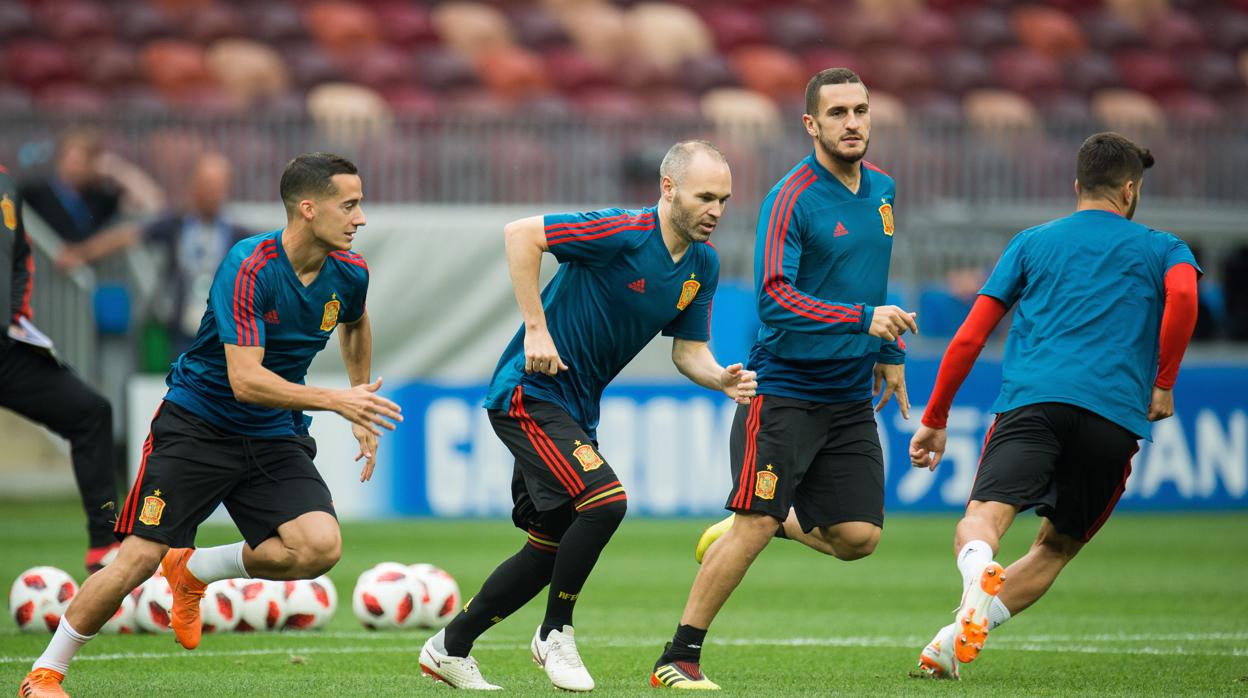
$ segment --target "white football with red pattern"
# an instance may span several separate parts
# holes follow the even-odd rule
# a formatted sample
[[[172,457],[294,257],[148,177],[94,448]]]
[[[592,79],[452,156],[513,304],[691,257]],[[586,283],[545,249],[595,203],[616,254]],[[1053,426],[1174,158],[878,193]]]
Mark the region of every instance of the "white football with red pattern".
[[[229,580],[222,580],[208,584],[200,604],[200,613],[203,633],[219,633],[233,631],[238,625],[242,616],[243,594],[231,584]]]
[[[135,612],[138,598],[141,592],[141,586],[137,588],[123,598],[121,605],[111,618],[101,627],[101,632],[107,634],[134,634],[141,631],[137,625]]]
[[[336,589],[332,581],[326,575],[310,580],[300,580],[284,582],[287,616],[284,626],[285,630],[309,630],[321,628],[329,622],[336,610],[338,601]]]
[[[146,632],[159,633],[171,632],[170,622],[173,599],[172,591],[166,578],[162,576],[154,576],[144,582],[138,589],[139,593],[136,599],[135,610],[135,623],[139,629]]]
[[[242,632],[259,631],[279,631],[285,623],[287,615],[284,587],[284,582],[256,579],[235,579],[229,582],[242,594],[242,608],[240,621],[234,630]]]
[[[9,597],[9,611],[21,632],[55,632],[61,618],[79,588],[68,572],[49,566],[40,566],[23,571],[12,584]]]
[[[416,627],[419,622],[419,612],[424,589],[408,566],[392,562],[385,562],[365,571],[358,579],[352,594],[352,608],[356,617],[367,629],[392,629]]]
[[[457,582],[448,572],[431,564],[419,563],[410,567],[417,580],[423,587],[425,592],[421,602],[418,623],[425,628],[440,628],[446,626],[460,611],[462,598]]]

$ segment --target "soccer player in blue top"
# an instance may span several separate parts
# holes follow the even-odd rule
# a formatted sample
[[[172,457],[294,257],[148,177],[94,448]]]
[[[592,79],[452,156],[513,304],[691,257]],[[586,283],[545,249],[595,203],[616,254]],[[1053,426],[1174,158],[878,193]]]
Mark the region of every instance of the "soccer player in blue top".
[[[964,517],[956,527],[954,548],[963,583],[963,597],[954,622],[944,627],[921,652],[917,676],[959,679],[959,664],[975,660],[990,630],[1037,602],[1061,571],[1104,524],[1124,490],[1139,439],[1150,437],[1150,423],[1173,415],[1173,389],[1181,359],[1196,323],[1198,266],[1188,246],[1177,237],[1131,222],[1139,200],[1144,170],[1155,164],[1151,153],[1116,133],[1099,133],[1085,140],[1077,155],[1076,213],[1023,231],[1010,242],[944,357],[931,399],[909,449],[913,466],[935,469],[945,448],[947,415],[954,396],[994,328],[1011,307],[1016,307],[1004,356],[1001,392],[992,409],[998,415],[989,431]],[[1027,554],[1004,569],[994,559],[999,542],[1019,512],[1033,507],[1043,519],[1036,540]]]
[[[573,631],[573,607],[598,557],[626,513],[627,492],[597,447],[598,402],[603,389],[657,333],[673,337],[672,360],[691,381],[746,404],[755,391],[754,375],[737,364],[723,368],[708,349],[710,305],[718,282],[719,256],[708,243],[731,193],[731,171],[719,150],[705,141],[684,141],[671,147],[660,166],[661,196],[656,206],[638,210],[615,209],[527,218],[509,223],[504,230],[509,268],[524,323],[499,360],[485,402],[493,428],[515,456],[513,523],[528,534],[524,547],[497,567],[461,614],[423,645],[420,657],[422,672],[458,688],[497,689],[483,679],[470,651],[476,638],[550,586],[544,619],[531,642],[532,655],[556,687],[574,691],[590,691],[595,684],[579,657]],[[543,252],[551,252],[562,266],[539,296],[538,273]]]
[[[240,577],[279,579],[315,578],[339,560],[341,540],[330,493],[314,465],[315,443],[309,436],[305,410],[331,410],[350,420],[365,463],[360,480],[371,478],[379,434],[402,418],[397,405],[375,394],[382,381],[370,379],[372,333],[365,307],[369,271],[362,257],[350,249],[364,218],[360,180],[355,165],[337,155],[317,153],[298,156],[287,165],[279,186],[288,217],[286,227],[236,243],[217,271],[196,341],[175,363],[167,379],[169,390],[154,419],[135,483],[119,515],[114,532],[122,541],[117,560],[89,578],[72,602],[49,645],[21,686],[22,697],[66,696],[60,685],[73,654],[114,614],[124,596],[162,567],[175,594],[171,621],[179,643],[191,650],[200,640],[199,602],[208,581]],[[309,364],[339,326],[341,349],[352,388],[333,390],[303,384]],[[192,550],[197,527],[223,502],[245,540],[231,545]]]
[[[900,334],[917,330],[913,314],[884,304],[894,231],[892,178],[864,160],[870,136],[869,93],[853,71],[836,68],[818,73],[808,82],[803,122],[815,148],[771,190],[761,207],[755,252],[755,283],[762,327],[748,361],[762,387],[755,400],[737,410],[730,441],[733,487],[725,507],[736,513],[705,532],[694,554],[702,563],[673,640],[656,663],[650,678],[652,686],[691,689],[719,689],[700,672],[700,652],[708,627],[753,561],[774,536],[788,537],[839,559],[855,560],[873,552],[883,524],[884,465],[870,398],[882,380],[887,385],[877,411],[896,393],[903,415],[908,415]]]

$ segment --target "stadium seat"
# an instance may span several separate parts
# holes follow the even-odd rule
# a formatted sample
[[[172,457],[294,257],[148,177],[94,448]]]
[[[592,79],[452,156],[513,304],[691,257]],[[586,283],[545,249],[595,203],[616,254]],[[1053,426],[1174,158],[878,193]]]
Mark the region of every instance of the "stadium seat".
[[[982,8],[970,7],[958,13],[957,20],[961,44],[982,52],[987,52],[1014,44],[1015,37],[1006,14],[997,8],[987,7]]]
[[[1019,48],[1000,51],[993,58],[994,70],[997,84],[1003,88],[1029,96],[1044,91],[1064,88],[1065,83],[1061,68],[1057,59],[1029,48]]]
[[[310,41],[286,43],[282,48],[282,55],[293,85],[301,89],[308,89],[320,84],[345,79],[340,67],[319,45]]]
[[[441,114],[441,99],[434,93],[426,89],[410,85],[400,85],[381,92],[383,98],[397,116],[412,118],[432,118]]]
[[[404,49],[411,49],[416,47],[438,42],[438,37],[433,25],[429,10],[424,5],[397,1],[390,1],[376,7],[377,22],[381,35],[385,42]]]
[[[547,77],[545,64],[537,54],[530,50],[517,46],[502,46],[479,52],[474,59],[474,65],[481,83],[505,99],[513,99],[546,91],[551,85]]]
[[[419,77],[425,86],[435,91],[445,91],[476,87],[480,84],[474,67],[468,59],[442,46],[431,46],[417,53],[415,62],[421,68]]]
[[[938,83],[933,68],[933,62],[922,54],[907,47],[898,45],[889,47],[878,47],[867,51],[864,62],[859,73],[866,84],[873,89],[877,88],[898,94],[902,94],[912,90],[922,90],[936,87]]]
[[[1129,89],[1106,89],[1096,92],[1092,97],[1092,111],[1098,120],[1114,130],[1129,131],[1137,131],[1143,129],[1160,129],[1165,123],[1163,112],[1157,103],[1147,95]]]
[[[1204,127],[1216,125],[1222,122],[1224,113],[1220,106],[1209,96],[1189,91],[1178,91],[1165,94],[1159,100],[1168,121],[1188,127]]]
[[[1163,54],[1150,50],[1129,50],[1115,55],[1115,60],[1120,70],[1124,86],[1154,96],[1167,91],[1186,88],[1187,84],[1185,77],[1174,61]]]
[[[163,39],[150,42],[144,46],[140,55],[140,66],[147,81],[167,96],[175,96],[213,82],[213,77],[207,66],[203,51],[198,44],[182,40],[172,39]]]
[[[629,50],[635,55],[643,56],[661,69],[673,70],[686,58],[705,54],[714,50],[714,42],[710,31],[697,14],[685,7],[673,3],[653,2],[642,2],[625,12],[625,28]]]
[[[108,107],[108,100],[103,92],[92,86],[76,82],[60,82],[46,85],[38,90],[35,96],[35,102],[45,110],[81,115],[102,115]]]
[[[148,40],[160,38],[176,38],[182,35],[180,26],[159,8],[144,2],[119,2],[112,9],[117,38],[133,46]]]
[[[905,126],[907,122],[907,109],[904,103],[897,97],[883,90],[877,90],[873,89],[870,93],[870,111],[873,127],[877,126],[887,128],[900,128]]]
[[[558,16],[548,8],[535,4],[519,4],[508,8],[508,16],[517,41],[523,45],[533,49],[543,49],[567,45],[571,40]]]
[[[825,47],[811,47],[802,52],[799,57],[803,61],[805,69],[804,73],[809,77],[825,69],[835,67],[845,67],[861,74],[866,61],[864,56],[847,50]]]
[[[168,102],[154,89],[148,83],[134,82],[112,87],[108,90],[108,96],[112,107],[118,110],[123,110],[128,113],[157,113],[167,110],[169,106]]]
[[[1239,74],[1242,78],[1245,85],[1248,85],[1248,50],[1240,53],[1238,62],[1237,63]]]
[[[46,84],[77,79],[78,75],[77,67],[72,55],[66,48],[54,42],[37,39],[19,39],[8,42],[4,48],[5,58],[4,62],[10,79],[15,83],[28,89],[36,89]]]
[[[34,21],[28,7],[20,2],[2,2],[0,6],[0,39],[31,37],[34,32]]]
[[[70,43],[87,39],[111,36],[113,31],[113,16],[102,5],[90,0],[60,0],[56,2],[44,2],[34,4],[36,25],[50,38],[64,45]]]
[[[1218,48],[1227,52],[1236,53],[1248,48],[1248,11],[1235,11],[1227,9],[1223,9],[1209,15],[1206,31],[1213,44]]]
[[[687,58],[677,72],[684,77],[682,86],[700,95],[711,89],[726,87],[738,87],[740,83],[737,75],[729,62],[723,55],[715,53]]]
[[[824,13],[825,29],[830,37],[835,37],[835,45],[840,48],[845,48],[858,52],[874,48],[881,48],[893,45],[899,37],[897,24],[894,19],[877,12],[860,9],[848,11],[835,6]]]
[[[376,43],[380,40],[380,32],[375,14],[367,6],[344,0],[321,0],[307,6],[304,11],[304,22],[311,37],[331,53],[342,53],[361,46]]]
[[[536,120],[564,121],[576,114],[576,107],[569,99],[555,91],[547,91],[526,96],[517,102],[516,111]]]
[[[1243,79],[1237,70],[1236,63],[1232,57],[1220,51],[1208,50],[1193,52],[1182,58],[1183,73],[1188,77],[1193,89],[1218,98],[1248,86],[1248,73]]]
[[[955,22],[947,14],[928,10],[920,10],[906,14],[895,29],[895,41],[903,43],[913,49],[926,52],[950,49],[959,45],[958,29]]]
[[[834,38],[825,31],[822,16],[813,8],[807,5],[791,4],[765,10],[765,19],[770,37],[770,44],[792,51],[799,51],[806,48],[825,46]]]
[[[769,41],[765,23],[759,11],[747,7],[732,5],[714,5],[706,8],[702,18],[713,35],[716,44],[721,51],[729,52],[741,46],[750,45],[766,45]]]
[[[647,114],[646,104],[631,90],[616,88],[597,88],[584,91],[576,97],[577,108],[580,113],[592,118],[627,121],[644,118]]]
[[[1038,119],[1035,109],[1030,102],[1019,94],[999,89],[983,89],[969,92],[963,99],[963,111],[969,123],[978,129],[989,130],[1004,128],[1030,128],[1037,125]]]
[[[433,25],[442,41],[448,48],[472,60],[479,54],[509,47],[513,44],[509,23],[501,11],[492,6],[477,2],[453,1],[438,5],[432,12]]]
[[[1040,113],[1044,118],[1047,125],[1052,125],[1059,129],[1071,124],[1085,124],[1091,121],[1093,117],[1090,105],[1087,98],[1083,95],[1072,91],[1054,90],[1039,93],[1034,97],[1034,101]]]
[[[1069,87],[1085,94],[1089,94],[1097,90],[1119,86],[1122,84],[1121,77],[1117,64],[1105,54],[1097,53],[1088,53],[1078,57],[1069,59],[1066,64],[1066,76]]]
[[[576,47],[590,59],[602,65],[611,65],[621,58],[627,49],[627,37],[624,14],[620,9],[611,4],[590,2],[592,3],[572,3],[555,11]]]
[[[1203,49],[1207,43],[1204,31],[1194,17],[1180,11],[1172,10],[1151,19],[1147,26],[1146,34],[1152,47],[1176,55],[1187,52]]]
[[[980,52],[966,49],[956,49],[944,53],[937,60],[937,69],[940,76],[940,87],[953,93],[959,95],[969,90],[993,86],[994,82],[992,63]]]
[[[391,111],[385,101],[375,91],[360,85],[345,83],[331,83],[317,86],[307,94],[307,111],[327,139],[336,146],[350,146],[369,139],[383,138],[389,134],[392,123]]]
[[[652,118],[668,120],[697,120],[701,115],[699,99],[685,90],[669,88],[655,90],[644,91],[640,94],[646,105],[647,112]]]
[[[284,93],[288,88],[290,80],[284,62],[279,54],[270,47],[249,39],[236,38],[220,40],[210,46],[206,53],[207,65],[223,89],[242,104],[253,104],[267,96]]]
[[[937,125],[961,123],[962,119],[960,93],[944,90],[925,90],[910,93],[906,95],[906,103],[909,112],[913,114],[919,123],[926,125]],[[876,93],[873,89],[871,94],[872,104],[872,112],[876,112]]]
[[[21,112],[28,111],[31,107],[32,103],[31,96],[24,90],[16,86],[7,84],[0,83],[0,111],[9,112]]]
[[[338,53],[334,57],[342,74],[350,77],[353,81],[376,90],[382,90],[399,85],[417,82],[419,63],[413,61],[409,52],[396,47],[384,44],[362,45],[356,49]]]
[[[247,6],[247,15],[245,24],[253,38],[270,45],[277,45],[292,41],[302,41],[307,38],[302,17],[295,7],[280,0],[251,3]]]
[[[121,42],[112,40],[98,40],[81,43],[77,48],[76,57],[82,78],[90,84],[99,87],[107,87],[132,82],[138,78],[138,57],[130,46]]]
[[[793,55],[782,49],[769,46],[744,46],[731,53],[731,63],[742,84],[748,88],[778,100],[802,94],[810,76],[806,74],[800,61]]]
[[[1145,37],[1137,27],[1108,11],[1092,11],[1083,15],[1081,23],[1084,35],[1090,43],[1092,47],[1100,51],[1112,53],[1120,50],[1146,47]]]
[[[618,82],[617,76],[605,66],[591,60],[583,53],[571,46],[558,46],[544,50],[543,57],[547,66],[546,71],[554,86],[565,92],[573,92],[584,89],[616,86]]]
[[[1086,42],[1079,26],[1069,14],[1055,8],[1036,5],[1029,5],[1014,10],[1011,19],[1011,25],[1023,44],[1038,53],[1054,58],[1059,58],[1080,54],[1086,50]]]
[[[1167,10],[1169,5],[1169,0],[1104,0],[1103,4],[1107,11],[1120,18],[1129,24],[1142,27]]]
[[[701,103],[703,116],[719,129],[751,131],[761,135],[777,135],[781,128],[780,113],[775,103],[764,95],[748,90],[733,88],[719,88],[708,91],[702,98]]]

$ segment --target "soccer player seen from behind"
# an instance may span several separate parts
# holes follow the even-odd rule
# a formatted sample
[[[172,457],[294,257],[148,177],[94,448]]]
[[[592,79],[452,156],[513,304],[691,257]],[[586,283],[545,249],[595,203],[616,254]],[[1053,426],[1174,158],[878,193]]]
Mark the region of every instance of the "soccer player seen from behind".
[[[755,391],[754,375],[737,364],[722,368],[708,349],[710,305],[718,283],[719,257],[708,243],[731,193],[731,172],[721,153],[706,141],[685,141],[672,146],[660,165],[661,196],[656,206],[635,210],[614,209],[532,217],[514,221],[504,228],[506,253],[517,300],[524,322],[498,362],[485,402],[492,427],[516,458],[512,485],[514,525],[528,533],[524,546],[495,569],[461,614],[424,644],[419,661],[423,672],[458,688],[498,689],[484,680],[470,651],[476,639],[549,586],[545,617],[530,643],[532,656],[556,687],[586,692],[595,686],[578,653],[573,631],[573,611],[585,581],[626,512],[627,492],[596,445],[600,395],[605,387],[658,333],[673,337],[672,361],[693,382],[746,404]],[[551,252],[562,266],[539,296],[539,269],[543,252]]]
[[[871,400],[883,381],[885,388],[876,412],[895,394],[903,415],[908,416],[901,334],[918,330],[913,315],[885,302],[894,231],[892,177],[864,160],[870,137],[869,96],[857,74],[836,67],[818,73],[808,82],[803,122],[814,150],[772,188],[760,209],[755,250],[755,284],[762,327],[748,361],[762,388],[750,405],[738,407],[729,438],[733,486],[725,506],[736,513],[705,531],[694,553],[701,564],[675,635],[657,662],[650,678],[652,686],[685,689],[718,689],[700,670],[701,647],[710,624],[755,559],[774,536],[789,538],[846,561],[871,555],[882,533],[884,498],[884,465]]]
[[[179,644],[194,650],[200,639],[199,605],[207,582],[247,576],[283,580],[317,577],[339,560],[341,540],[330,493],[312,461],[316,451],[304,410],[332,410],[350,421],[364,461],[361,481],[371,478],[379,435],[402,418],[398,406],[376,394],[382,380],[370,381],[372,337],[365,301],[369,274],[363,258],[350,250],[359,228],[364,225],[361,182],[354,164],[338,156],[318,152],[294,158],[284,170],[279,187],[287,215],[286,227],[237,242],[217,270],[197,338],[174,364],[167,380],[169,389],[152,423],[139,472],[114,528],[121,545],[116,561],[90,577],[74,598],[49,645],[23,682],[19,694],[28,698],[66,696],[60,685],[72,657],[116,611],[123,597],[161,567],[173,590],[172,626]],[[339,326],[340,347],[352,389],[327,389],[303,384],[309,364]],[[192,550],[197,528],[222,502],[245,539],[235,544]]]
[[[1016,310],[1006,343],[1001,392],[991,410],[998,415],[990,427],[964,517],[956,526],[954,550],[964,589],[954,622],[942,628],[920,654],[918,676],[959,678],[959,665],[976,659],[990,631],[1038,601],[1062,570],[1104,524],[1122,494],[1140,438],[1150,438],[1150,423],[1173,415],[1173,390],[1179,366],[1196,321],[1198,266],[1188,246],[1177,237],[1131,222],[1139,200],[1144,170],[1155,163],[1149,152],[1116,133],[1099,133],[1087,139],[1078,151],[1075,213],[1020,232],[1008,245],[944,357],[930,401],[909,449],[913,466],[935,469],[946,446],[946,421],[952,400],[994,328],[1012,306]],[[1032,508],[1042,519],[1036,541],[1025,556],[1003,569],[994,559],[1001,538],[1020,511]]]

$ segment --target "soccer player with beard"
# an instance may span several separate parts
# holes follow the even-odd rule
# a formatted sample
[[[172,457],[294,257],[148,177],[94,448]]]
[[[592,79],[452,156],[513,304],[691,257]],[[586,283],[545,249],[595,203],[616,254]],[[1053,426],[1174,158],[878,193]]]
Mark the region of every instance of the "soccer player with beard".
[[[531,654],[557,688],[574,691],[590,691],[595,684],[580,658],[574,639],[573,610],[579,595],[600,554],[625,515],[627,494],[596,445],[600,395],[606,386],[657,333],[674,337],[671,358],[680,372],[694,382],[747,405],[756,388],[753,375],[739,364],[723,368],[708,349],[710,305],[717,286],[720,260],[708,241],[731,193],[731,172],[721,153],[710,143],[694,140],[674,144],[661,163],[661,196],[656,206],[638,210],[613,209],[531,217],[512,222],[504,230],[507,256],[516,297],[525,322],[499,360],[485,402],[492,426],[516,458],[512,487],[514,524],[528,535],[519,552],[501,563],[456,618],[424,644],[419,661],[423,672],[456,688],[498,689],[484,680],[470,651],[479,635],[517,610],[549,584],[545,618],[532,639]],[[539,270],[543,252],[551,252],[562,266],[539,296]]]
[[[732,490],[725,507],[736,513],[705,531],[694,554],[702,563],[674,637],[654,666],[650,684],[682,689],[718,689],[700,670],[700,652],[708,627],[752,562],[773,537],[789,538],[846,561],[871,555],[882,532],[884,496],[884,465],[874,416],[895,393],[903,416],[908,417],[901,334],[918,329],[913,315],[885,302],[894,228],[892,208],[895,192],[892,177],[863,160],[870,137],[869,97],[861,79],[850,70],[835,67],[816,74],[807,85],[804,124],[815,148],[769,192],[760,212],[755,253],[755,283],[762,326],[748,361],[763,388],[749,405],[739,407],[731,431]],[[884,394],[873,412],[871,399],[884,382]]]
[[[963,519],[956,526],[954,548],[964,592],[953,623],[943,627],[920,653],[918,676],[958,679],[959,665],[976,659],[989,632],[1038,601],[1110,516],[1126,485],[1138,439],[1150,436],[1150,423],[1173,415],[1173,389],[1181,360],[1196,323],[1198,266],[1189,246],[1173,235],[1132,223],[1145,170],[1155,164],[1151,153],[1119,134],[1107,132],[1088,137],[1077,154],[1076,213],[1020,232],[1008,245],[942,360],[933,394],[909,448],[913,466],[935,469],[946,446],[946,420],[954,396],[998,322],[1016,304],[1003,363],[1001,393],[991,409],[998,416],[989,430]],[[1043,519],[1031,550],[1006,568],[994,561],[999,542],[1019,512],[1033,507]]]

